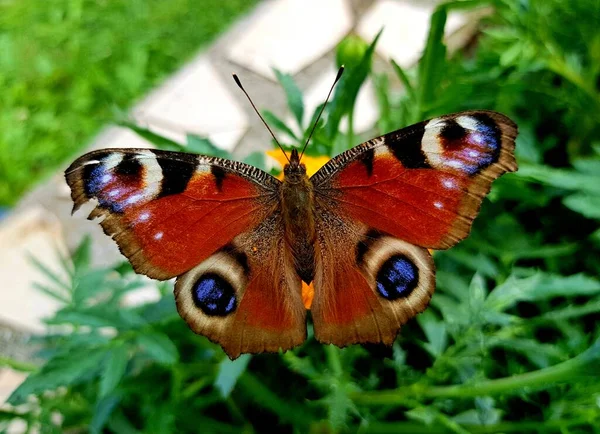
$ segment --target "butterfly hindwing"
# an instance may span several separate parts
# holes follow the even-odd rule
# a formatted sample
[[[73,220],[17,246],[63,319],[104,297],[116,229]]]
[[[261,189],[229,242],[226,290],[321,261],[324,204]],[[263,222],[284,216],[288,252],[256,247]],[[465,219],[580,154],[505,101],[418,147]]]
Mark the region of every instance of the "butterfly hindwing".
[[[253,231],[239,235],[229,244],[177,279],[175,290],[177,310],[194,332],[205,336],[221,345],[230,358],[235,359],[242,353],[276,352],[280,349],[287,350],[302,343],[306,337],[306,312],[301,300],[301,281],[293,267],[293,258],[283,239],[281,217],[276,212]]]
[[[515,171],[514,142],[517,132],[516,125],[504,115],[487,111],[470,111],[440,117],[405,128],[368,141],[333,158],[311,178],[315,186],[315,194],[335,205],[339,213],[413,244],[432,249],[447,249],[467,236],[484,197],[489,191],[492,181],[505,172]]]
[[[106,149],[91,152],[77,159],[66,171],[66,178],[71,190],[75,210],[92,198],[98,202],[88,218],[102,217],[101,224],[106,234],[113,238],[138,272],[159,279],[168,279],[186,272],[204,260],[239,234],[255,227],[271,214],[276,207],[280,181],[258,169],[243,163],[191,154],[144,149]]]
[[[402,325],[427,307],[435,286],[434,265],[431,255],[426,249],[418,247],[323,209],[318,220],[318,241],[316,247],[315,295],[311,309],[316,339],[324,343],[331,343],[341,346],[357,343],[375,343],[392,344]]]

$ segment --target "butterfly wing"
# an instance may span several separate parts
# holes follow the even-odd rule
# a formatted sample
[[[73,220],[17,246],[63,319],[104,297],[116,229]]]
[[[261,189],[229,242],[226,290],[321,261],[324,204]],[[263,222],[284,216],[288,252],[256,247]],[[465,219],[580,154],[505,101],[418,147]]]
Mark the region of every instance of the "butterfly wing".
[[[201,334],[220,344],[231,359],[235,359],[242,353],[276,352],[280,349],[287,350],[302,343],[306,338],[306,312],[301,297],[301,280],[295,272],[293,258],[284,241],[280,213],[274,213],[254,230],[237,236],[233,241],[200,264],[178,278],[175,287],[175,295],[178,312],[194,332]]]
[[[311,308],[317,340],[342,346],[362,342],[392,343],[401,325],[426,307],[435,288],[434,264],[427,249],[447,249],[467,236],[484,197],[489,191],[492,181],[505,172],[517,170],[514,154],[514,142],[517,132],[516,125],[504,115],[487,111],[470,111],[436,118],[374,139],[347,151],[332,159],[311,178],[315,188],[318,240],[316,248],[315,295]]]
[[[180,314],[194,331],[220,344],[232,359],[244,352],[276,351],[297,345],[306,339],[305,312],[301,299],[301,282],[293,270],[293,261],[283,243],[279,198],[280,181],[265,172],[243,163],[191,154],[142,149],[111,149],[91,152],[79,158],[66,170],[66,179],[72,191],[74,210],[93,198],[97,203],[88,218],[100,217],[103,230],[116,241],[122,253],[127,256],[137,272],[159,280],[178,276],[175,289],[177,307]]]
[[[311,178],[321,200],[334,202],[338,213],[349,216],[374,228],[416,245],[433,249],[448,249],[467,236],[483,199],[490,189],[492,181],[505,172],[515,171],[517,167],[514,155],[514,142],[517,132],[516,125],[504,115],[488,111],[468,111],[440,117],[405,128],[368,141],[333,158]]]
[[[144,149],[105,149],[91,152],[77,159],[65,172],[70,187],[75,210],[93,198],[97,204],[90,214],[89,219],[100,217],[103,230],[116,241],[121,251],[130,261],[137,272],[153,278],[164,280],[182,274],[201,262],[242,232],[250,230],[272,213],[278,202],[279,181],[265,172],[243,163],[191,154]]]
[[[402,324],[426,308],[435,288],[434,263],[429,251],[373,229],[359,222],[348,219],[328,210],[323,209],[317,224],[318,240],[315,248],[316,264],[314,283],[315,293],[311,308],[315,338],[321,342],[344,346],[355,343],[381,343],[389,345],[393,342]]]

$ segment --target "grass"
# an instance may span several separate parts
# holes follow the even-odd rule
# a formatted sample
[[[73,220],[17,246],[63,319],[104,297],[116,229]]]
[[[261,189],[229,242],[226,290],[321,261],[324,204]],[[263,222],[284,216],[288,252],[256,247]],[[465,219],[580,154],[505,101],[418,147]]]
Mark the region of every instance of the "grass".
[[[141,283],[127,263],[101,270],[90,268],[89,241],[63,261],[70,276],[66,282],[50,274],[42,289],[62,302],[63,308],[47,324],[71,326],[73,333],[55,333],[43,338],[45,365],[36,366],[3,359],[0,363],[32,373],[9,400],[15,405],[29,399],[31,408],[13,407],[0,411],[0,421],[21,418],[31,427],[41,424],[47,432],[184,433],[191,432],[279,432],[444,433],[600,433],[600,229],[600,144],[597,118],[599,97],[600,37],[595,29],[600,18],[600,3],[590,0],[569,4],[560,0],[500,1],[494,2],[496,13],[484,22],[475,50],[449,56],[440,38],[449,8],[471,6],[486,2],[466,1],[441,5],[434,14],[426,51],[418,67],[407,71],[396,68],[394,75],[375,76],[370,69],[372,47],[364,47],[355,66],[339,83],[325,123],[319,125],[310,154],[331,155],[366,138],[339,129],[339,120],[352,112],[355,93],[369,75],[376,80],[381,113],[378,124],[383,133],[431,116],[471,108],[497,109],[517,120],[520,130],[517,146],[519,171],[496,180],[468,239],[448,251],[436,252],[437,288],[430,307],[405,326],[387,358],[357,345],[342,349],[316,343],[310,330],[306,344],[280,355],[243,356],[231,363],[219,347],[191,333],[175,311],[170,284],[156,284],[161,300],[133,308],[122,308],[122,297]],[[293,114],[306,133],[314,114],[304,112],[299,91],[289,76],[278,74]],[[194,137],[194,149],[210,153],[210,143]],[[162,146],[177,147],[138,128],[138,132]],[[290,129],[273,113],[267,115],[276,129]],[[403,81],[406,91],[394,93],[391,80]],[[54,412],[64,415],[60,426],[55,423]]]
[[[102,126],[111,121],[116,110],[124,110],[213,39],[239,16],[250,9],[258,1],[230,0],[215,2],[204,0],[146,0],[55,0],[51,1],[21,0],[0,1],[0,127],[0,206],[13,204],[26,190],[52,172],[67,159],[83,148]]]

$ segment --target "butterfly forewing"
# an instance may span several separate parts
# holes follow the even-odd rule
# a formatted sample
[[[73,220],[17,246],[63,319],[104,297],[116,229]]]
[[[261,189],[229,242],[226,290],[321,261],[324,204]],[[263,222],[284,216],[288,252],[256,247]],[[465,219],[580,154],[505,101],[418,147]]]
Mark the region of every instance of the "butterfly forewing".
[[[89,219],[100,217],[103,230],[116,241],[123,254],[128,257],[137,272],[159,279],[168,279],[184,273],[205,259],[239,234],[255,227],[271,214],[277,205],[279,181],[263,171],[243,163],[191,154],[144,149],[107,149],[90,152],[76,160],[66,171],[66,178],[71,189],[75,210],[91,199],[98,202],[90,214]]]

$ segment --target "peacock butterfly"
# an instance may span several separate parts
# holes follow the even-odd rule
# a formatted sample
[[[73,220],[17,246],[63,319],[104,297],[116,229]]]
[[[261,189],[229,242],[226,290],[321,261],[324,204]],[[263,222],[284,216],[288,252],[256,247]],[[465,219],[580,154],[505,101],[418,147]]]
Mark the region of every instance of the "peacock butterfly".
[[[292,150],[282,181],[261,170],[241,162],[193,154],[146,149],[104,149],[91,152],[75,160],[65,173],[74,203],[73,212],[90,199],[98,202],[87,218],[100,218],[105,233],[113,238],[137,272],[158,280],[177,278],[174,290],[177,310],[192,330],[221,345],[231,360],[243,353],[275,352],[292,348],[306,340],[306,311],[301,298],[302,282],[314,284],[314,299],[311,310],[316,340],[341,346],[357,343],[392,344],[403,324],[427,307],[435,287],[435,267],[429,249],[448,249],[469,235],[472,222],[493,181],[504,173],[518,170],[513,151],[518,128],[508,117],[492,111],[476,110],[441,116],[374,138],[334,157],[310,178],[297,150]]]

